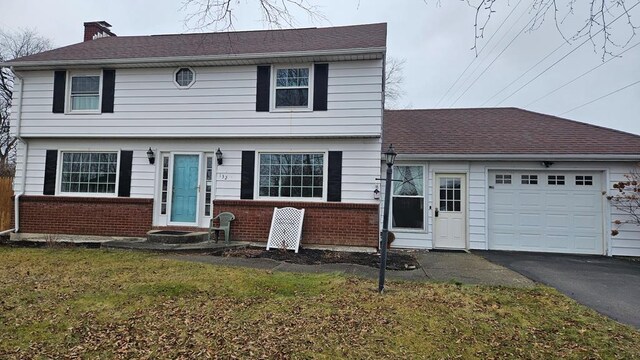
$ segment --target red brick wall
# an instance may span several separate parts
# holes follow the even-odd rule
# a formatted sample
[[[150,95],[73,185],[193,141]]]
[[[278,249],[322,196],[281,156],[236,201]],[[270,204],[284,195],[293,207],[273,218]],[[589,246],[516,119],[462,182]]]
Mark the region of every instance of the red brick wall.
[[[233,213],[237,218],[232,222],[231,233],[232,240],[247,241],[266,241],[268,238],[274,207],[292,207],[305,209],[302,243],[307,244],[340,245],[378,247],[378,204],[328,203],[284,202],[245,200],[214,200],[214,214],[227,211]]]
[[[145,237],[152,226],[153,210],[153,199],[123,198],[99,198],[48,196],[23,196],[19,198],[20,214],[20,232],[27,233],[62,234],[109,236],[128,236]]]

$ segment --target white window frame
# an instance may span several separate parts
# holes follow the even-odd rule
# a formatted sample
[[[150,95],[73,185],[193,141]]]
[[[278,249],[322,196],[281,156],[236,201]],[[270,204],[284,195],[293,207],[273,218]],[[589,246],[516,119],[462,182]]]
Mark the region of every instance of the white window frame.
[[[270,108],[272,112],[308,112],[313,111],[314,68],[313,64],[306,63],[304,64],[296,64],[274,65],[271,70],[270,89]],[[277,70],[284,69],[293,69],[296,68],[309,68],[308,95],[308,105],[306,106],[276,107],[276,92]],[[289,88],[305,88],[303,87],[286,87]]]
[[[121,154],[121,150],[109,150],[91,151],[79,149],[80,150],[66,149],[58,151],[58,156],[56,170],[56,188],[55,195],[74,197],[118,197],[119,189],[120,172]],[[114,193],[78,192],[62,192],[62,184],[63,154],[66,153],[117,153],[116,174],[116,180]]]
[[[262,150],[260,151],[256,151],[255,165],[254,170],[254,199],[259,200],[290,202],[294,201],[297,202],[325,202],[327,198],[328,184],[328,150],[304,150],[296,151],[286,150],[282,151],[278,150]],[[323,154],[323,197],[282,197],[260,196],[259,187],[260,189],[260,154],[288,154],[292,155],[297,154]]]
[[[87,70],[75,70],[73,71],[69,71],[67,72],[65,101],[66,105],[65,109],[67,114],[101,114],[102,112],[101,105],[102,107],[102,101],[103,75],[103,71]],[[98,109],[73,110],[72,105],[71,90],[73,77],[85,77],[88,76],[99,76],[98,96]]]
[[[390,209],[390,222],[389,226],[391,230],[398,230],[404,232],[418,232],[423,233],[427,231],[427,212],[428,210],[426,201],[429,194],[427,192],[427,182],[429,181],[429,177],[427,173],[427,168],[424,164],[408,163],[403,163],[399,164],[395,164],[392,170],[392,179],[397,167],[421,167],[423,171],[423,196],[398,196],[400,197],[419,198],[423,198],[423,224],[422,228],[397,227],[393,225],[393,200],[395,196],[394,193],[394,187],[392,181],[391,189],[389,209]]]
[[[182,66],[183,67],[178,67],[173,73],[173,77],[172,77],[174,85],[179,89],[188,89],[194,85],[196,81],[196,72],[192,67]],[[176,77],[178,72],[183,69],[189,69],[192,73],[193,74],[193,78],[191,82],[187,85],[181,85],[177,82]]]

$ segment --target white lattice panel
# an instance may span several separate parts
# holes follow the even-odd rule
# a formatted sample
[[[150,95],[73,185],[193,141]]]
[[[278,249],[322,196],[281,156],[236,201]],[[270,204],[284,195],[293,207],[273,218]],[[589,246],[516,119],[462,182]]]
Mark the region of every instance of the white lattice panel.
[[[302,227],[304,215],[304,209],[299,210],[291,207],[281,208],[275,207],[267,246],[267,250],[273,248],[293,250],[297,253],[299,248],[302,232]]]

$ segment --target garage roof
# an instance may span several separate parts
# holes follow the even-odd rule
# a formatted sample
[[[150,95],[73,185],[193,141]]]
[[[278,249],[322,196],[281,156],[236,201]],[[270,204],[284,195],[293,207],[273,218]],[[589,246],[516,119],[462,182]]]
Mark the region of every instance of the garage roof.
[[[399,154],[450,154],[513,154],[518,155],[529,154],[598,155],[617,154],[640,155],[640,136],[616,130],[516,108],[470,108],[466,109],[402,110],[388,110],[384,112],[383,150],[391,143]]]

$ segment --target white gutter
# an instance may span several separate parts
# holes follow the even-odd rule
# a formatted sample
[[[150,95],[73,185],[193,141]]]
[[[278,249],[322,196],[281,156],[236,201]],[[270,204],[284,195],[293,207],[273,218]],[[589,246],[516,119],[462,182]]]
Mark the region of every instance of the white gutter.
[[[344,56],[353,55],[378,54],[381,58],[386,51],[386,47],[374,47],[371,48],[300,51],[285,52],[263,53],[235,54],[184,56],[133,58],[95,59],[61,60],[35,61],[9,61],[4,64],[21,68],[68,66],[80,65],[94,65],[98,66],[113,65],[154,64],[199,62],[241,60],[260,60],[280,58],[305,57]]]
[[[20,135],[22,112],[24,83],[21,75],[14,70],[13,66],[10,68],[13,73],[20,81],[20,87],[18,111],[16,116],[15,133],[15,137],[25,145],[21,177],[21,182],[20,193],[15,195],[14,200],[14,227],[13,231],[17,233],[19,230],[19,199],[25,192],[27,167],[28,151],[28,143]]]
[[[628,161],[640,161],[640,154],[562,154],[544,153],[542,154],[397,154],[397,160],[459,160],[463,161],[470,160],[493,160],[498,161],[505,160],[534,160],[538,161],[555,160],[595,161],[613,161],[617,160]],[[384,161],[384,155],[380,158]]]

